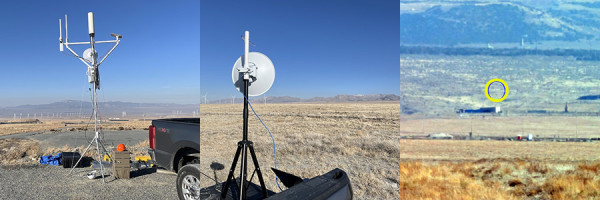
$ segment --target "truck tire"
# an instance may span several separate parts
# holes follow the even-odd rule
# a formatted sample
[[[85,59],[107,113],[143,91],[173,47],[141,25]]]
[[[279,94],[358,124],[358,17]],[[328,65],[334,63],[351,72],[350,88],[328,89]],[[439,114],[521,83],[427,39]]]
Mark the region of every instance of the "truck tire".
[[[177,190],[178,196],[180,200],[196,200],[200,199],[200,184],[199,177],[200,173],[199,164],[190,164],[182,167],[179,171],[177,177]]]
[[[192,155],[200,153],[196,150],[189,148],[185,148],[177,151],[174,156],[173,165],[172,169],[177,173],[182,167],[188,164],[199,164],[199,156],[189,156]]]
[[[177,167],[176,172],[184,166],[190,164],[199,164],[199,158],[197,157],[183,156],[181,157],[180,157],[178,162],[177,163]]]

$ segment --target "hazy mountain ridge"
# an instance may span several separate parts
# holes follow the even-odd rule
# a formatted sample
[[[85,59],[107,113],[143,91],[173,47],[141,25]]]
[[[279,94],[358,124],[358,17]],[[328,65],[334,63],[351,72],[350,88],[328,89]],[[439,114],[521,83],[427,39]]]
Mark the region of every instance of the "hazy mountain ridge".
[[[109,101],[107,102],[98,102],[100,113],[105,116],[114,117],[121,117],[124,111],[127,116],[140,116],[145,115],[149,116],[158,115],[168,115],[172,114],[193,115],[199,111],[199,104],[184,104],[162,103],[139,103],[115,101]],[[23,105],[12,107],[8,107],[0,108],[0,116],[5,117],[12,117],[16,114],[18,118],[22,113],[24,118],[28,114],[32,117],[42,115],[46,116],[51,115],[60,116],[64,117],[69,116],[89,116],[92,111],[92,103],[87,101],[69,100],[46,104],[30,105]]]
[[[400,29],[401,44],[428,45],[451,45],[482,43],[509,43],[520,44],[522,38],[527,46],[534,46],[543,41],[573,41],[582,42],[598,41],[596,34],[599,30],[600,16],[599,3],[593,3],[562,1],[547,1],[543,3],[532,1],[467,1],[463,2],[415,1],[407,2],[401,2]]]
[[[199,113],[199,104],[150,103],[140,103],[116,101],[109,101],[107,102],[98,102],[99,109],[102,116],[107,117],[121,117],[124,111],[128,117],[134,116],[139,117],[144,115],[149,117],[156,116],[193,116]],[[4,107],[0,108],[0,117],[6,117],[11,118],[15,116],[25,118],[28,113],[30,118],[42,116],[54,115],[55,117],[80,116],[87,117],[91,115],[92,111],[92,105],[90,101],[66,100],[63,101],[45,104],[31,105],[23,105],[11,107]],[[267,103],[284,103],[307,102],[358,102],[381,101],[400,101],[400,97],[393,94],[377,94],[373,95],[339,95],[332,97],[316,97],[309,99],[303,99],[289,96],[267,97]],[[226,104],[231,103],[231,99],[223,99],[211,101],[207,103],[221,103]],[[251,98],[250,103],[264,103],[264,98]],[[242,103],[242,98],[236,98],[235,103]]]

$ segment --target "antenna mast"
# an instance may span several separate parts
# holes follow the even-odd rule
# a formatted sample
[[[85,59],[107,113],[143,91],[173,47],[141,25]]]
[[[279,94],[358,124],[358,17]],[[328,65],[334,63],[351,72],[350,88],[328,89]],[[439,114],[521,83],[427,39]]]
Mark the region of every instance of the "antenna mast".
[[[274,68],[272,62],[263,54],[256,52],[249,52],[249,45],[251,44],[249,38],[249,32],[245,30],[244,43],[244,55],[235,62],[232,72],[232,80],[237,89],[244,94],[243,126],[243,139],[238,142],[236,152],[228,176],[227,180],[221,192],[221,199],[226,198],[232,180],[237,189],[240,200],[245,200],[247,196],[247,189],[252,179],[247,180],[248,154],[250,154],[254,167],[253,177],[256,172],[262,191],[262,194],[265,199],[268,195],[262,174],[253,146],[253,142],[248,139],[248,116],[249,96],[259,96],[268,90],[271,86],[273,82],[275,74]],[[238,160],[241,156],[240,167],[239,186],[235,181],[233,176]],[[252,56],[252,62],[249,61]],[[232,96],[232,102],[235,100]],[[243,58],[243,62],[239,59]]]
[[[70,172],[71,174],[74,168],[74,167],[78,165],[82,158],[95,141],[98,158],[100,165],[102,178],[104,183],[106,183],[104,177],[104,167],[102,163],[102,156],[100,155],[107,154],[110,158],[110,155],[99,135],[101,131],[100,126],[100,122],[98,116],[97,89],[99,89],[99,66],[112,52],[119,44],[122,36],[118,34],[111,33],[111,36],[115,38],[115,40],[99,41],[95,41],[95,37],[94,16],[93,12],[88,12],[88,24],[89,42],[69,42],[68,37],[68,30],[67,15],[65,15],[65,39],[63,42],[62,33],[62,22],[59,18],[59,49],[61,52],[65,49],[62,47],[66,47],[69,51],[72,54],[85,64],[87,67],[88,82],[93,85],[93,99],[92,106],[93,104],[94,127],[95,136],[85,150],[80,158],[73,167]],[[109,51],[98,63],[97,59],[98,54],[95,49],[95,43],[115,43]],[[79,56],[76,52],[71,49],[69,45],[90,45],[90,48],[83,52],[83,57]],[[100,147],[105,151],[101,152]]]

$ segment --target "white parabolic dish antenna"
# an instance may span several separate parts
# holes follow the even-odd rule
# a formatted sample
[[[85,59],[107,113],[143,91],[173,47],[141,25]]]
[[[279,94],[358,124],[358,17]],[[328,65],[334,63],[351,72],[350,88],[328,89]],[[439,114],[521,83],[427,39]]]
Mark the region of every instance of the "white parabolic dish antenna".
[[[274,81],[275,75],[275,71],[274,66],[271,60],[265,55],[261,53],[257,52],[248,52],[249,56],[248,64],[251,71],[249,74],[250,78],[248,88],[248,96],[259,96],[263,94],[269,90],[272,85]],[[243,68],[243,56],[239,57],[233,66],[232,75],[232,80],[237,90],[244,94],[244,84],[243,73],[240,73],[239,69]]]
[[[84,60],[89,61],[87,62],[92,63],[95,58],[97,58],[97,54],[95,54],[96,51],[91,49],[92,48],[89,48],[84,51],[82,57],[83,55]],[[93,51],[94,53],[92,53]]]

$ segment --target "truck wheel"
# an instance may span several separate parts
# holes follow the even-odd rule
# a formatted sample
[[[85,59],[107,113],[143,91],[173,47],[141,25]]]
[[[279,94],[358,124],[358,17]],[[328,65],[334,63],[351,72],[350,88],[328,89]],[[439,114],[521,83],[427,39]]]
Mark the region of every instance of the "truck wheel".
[[[190,164],[199,164],[199,158],[195,157],[181,157],[178,163],[176,172],[184,166]]]
[[[199,164],[191,164],[183,166],[179,171],[177,178],[177,192],[180,200],[196,200],[200,199],[200,186],[199,175],[200,173]]]

